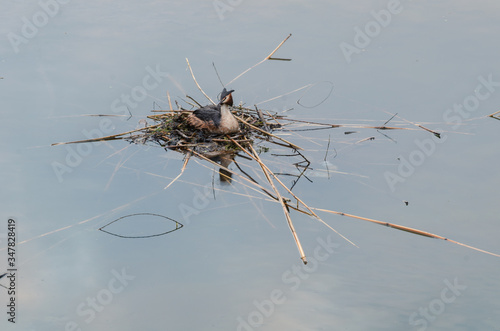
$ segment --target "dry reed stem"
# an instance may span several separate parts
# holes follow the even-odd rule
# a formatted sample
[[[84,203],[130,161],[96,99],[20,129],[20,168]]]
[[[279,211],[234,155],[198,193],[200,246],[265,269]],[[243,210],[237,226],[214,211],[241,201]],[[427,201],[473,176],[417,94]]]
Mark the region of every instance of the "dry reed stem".
[[[105,190],[108,190],[112,181],[113,180],[115,175],[118,171],[121,167],[122,168],[125,163],[140,151],[138,150],[134,152],[128,157],[123,161],[117,162],[113,171],[105,187]]]
[[[268,112],[270,111],[265,110],[268,116],[272,118],[278,125],[282,126],[282,124],[276,119],[277,118]]]
[[[217,104],[206,94],[198,83],[195,77],[192,69],[189,62],[188,58],[186,58],[186,61],[191,74],[194,81],[198,88],[207,99],[214,105]]]
[[[263,197],[257,196],[253,196],[248,194],[244,194],[233,191],[228,191],[220,189],[217,189],[223,192],[232,193],[232,194],[244,196],[250,198],[261,199],[270,202],[278,202],[276,197],[272,196],[267,192],[263,192],[261,189],[260,191],[254,187],[252,187],[243,182],[239,181],[238,179],[232,178],[232,181],[237,183],[241,185],[246,189],[250,189],[258,193],[263,195]],[[195,158],[194,161],[195,162],[200,165],[208,169],[213,170],[205,164],[199,161]],[[186,181],[181,181],[186,183],[189,184],[194,184],[194,183]],[[221,166],[217,164],[217,166],[221,167],[221,168],[226,169],[227,168]],[[201,186],[203,185],[197,184],[194,185]],[[254,180],[254,184],[257,183]],[[164,177],[166,176],[161,176]]]
[[[151,112],[159,112],[164,113],[169,112],[173,113],[180,112],[190,112],[189,110],[181,109],[177,109],[175,110],[151,110]],[[156,114],[154,115],[149,115],[152,116],[162,116],[166,114]]]
[[[183,99],[183,101],[190,105],[191,107],[196,108],[197,106],[200,107],[202,106],[195,105],[195,104]]]
[[[186,97],[193,101],[195,104],[196,102],[196,106],[201,107],[199,108],[203,107],[202,105],[197,102],[194,98],[188,95],[186,95]],[[188,103],[194,107],[195,105],[191,103]]]
[[[126,146],[118,150],[117,150],[100,161],[96,166],[98,166],[100,165],[106,160],[113,157],[114,156],[121,153],[123,151],[131,147],[132,145],[130,144]]]
[[[375,137],[371,136],[373,137],[368,137],[360,140],[354,143],[354,144],[358,144],[366,141],[375,140]]]
[[[169,106],[169,110],[173,110],[173,109],[170,96],[169,92],[167,90],[167,97]]]
[[[284,184],[281,181],[266,165],[262,163],[265,168],[269,171],[282,187],[290,194],[295,198],[297,202],[299,202],[307,209],[317,218],[319,219],[319,217],[299,198]],[[253,159],[256,159],[254,160],[260,159],[257,154],[257,153],[251,144],[249,147],[254,155],[257,155],[257,157]],[[240,145],[236,142],[233,142],[238,145]]]
[[[424,231],[404,226],[387,222],[380,221],[373,219],[368,218],[346,213],[329,210],[317,208],[311,208],[316,210],[348,217],[370,222],[400,230],[427,237],[448,241],[458,245],[460,245],[468,248],[474,250],[491,255],[498,257],[500,257],[500,254],[494,253],[471,246],[439,235]]]
[[[259,163],[264,174],[267,180],[270,184],[275,192],[281,204],[289,227],[297,247],[299,251],[300,257],[305,265],[307,264],[307,260],[301,244],[295,229],[288,210],[287,204],[274,184],[273,180],[269,175],[269,173],[276,178],[274,175],[261,160],[256,152],[252,147],[252,152],[254,156],[254,160]],[[246,153],[250,155],[250,153],[244,149],[238,144]],[[233,142],[237,144],[237,142],[233,140]]]
[[[292,34],[290,33],[274,50],[268,55],[266,59],[270,59],[279,48],[290,38]]]
[[[163,188],[166,189],[172,185],[178,179],[179,179],[185,170],[189,160],[191,156],[191,154],[189,151],[186,155],[183,166],[180,173],[166,186]]]
[[[427,128],[419,124],[416,124],[416,126],[425,130],[429,132],[434,134],[436,137],[441,138],[441,134],[437,132]]]
[[[288,207],[292,209],[297,211],[314,218],[334,232],[349,243],[354,246],[358,248],[360,247],[339,232],[324,221],[320,218],[298,207],[287,204]],[[311,208],[314,209],[316,208]]]
[[[418,127],[429,132],[433,134],[437,137],[440,138],[440,133],[437,132],[427,128],[419,124],[411,122],[412,121],[406,120],[407,119],[401,117],[396,114],[392,114],[388,112],[384,112],[391,115],[393,115],[393,117],[397,117],[401,119],[406,122]]]
[[[316,122],[286,118],[284,120],[291,122],[303,123],[307,124],[325,126],[333,128],[341,128],[339,127],[354,128],[373,129],[380,130],[417,130],[419,129],[415,129],[403,127],[398,127],[376,126],[372,126],[353,124],[332,124]]]
[[[308,84],[304,86],[289,92],[283,94],[266,100],[262,101],[258,103],[255,104],[258,105],[274,100],[278,99],[284,96],[288,95],[306,88],[311,86],[314,84]]]
[[[491,117],[495,119],[500,120],[500,118],[495,115],[500,113],[500,111],[496,111],[498,112],[493,113],[487,116],[490,117]]]
[[[300,257],[305,265],[307,264],[307,260],[301,244],[295,229],[288,210],[287,204],[274,184],[272,179],[269,174],[276,178],[276,177],[262,161],[254,149],[252,147],[252,153],[249,152],[233,139],[231,137],[227,136],[234,143],[247,154],[259,164],[267,180],[273,189],[276,194],[279,201],[282,206],[287,222],[297,247],[299,251]]]
[[[229,142],[227,141],[229,140],[225,139],[212,138],[211,141],[220,142]],[[236,141],[241,142],[253,142],[253,140],[251,139],[236,139]]]
[[[257,127],[247,122],[243,119],[238,116],[234,116],[236,119],[253,129],[272,137],[282,141],[287,144],[292,148],[298,150],[302,150],[304,149],[282,138],[264,130]]]
[[[307,136],[300,134],[299,131],[294,131],[294,136],[296,136],[298,138],[309,141],[309,142],[318,146],[323,146],[322,144],[315,141],[317,139],[322,139],[320,138],[311,138]]]
[[[156,124],[154,125],[149,126],[142,128],[133,130],[126,132],[113,135],[96,138],[77,141],[67,142],[52,143],[51,146],[63,145],[67,144],[82,143],[93,142],[110,140],[117,139],[122,139],[118,137],[131,133],[139,131],[142,131],[146,129],[154,128],[159,126],[162,124]]]
[[[340,233],[321,219],[317,214],[313,212],[311,208],[297,196],[283,183],[281,181],[265,164],[256,160],[258,162],[262,164],[271,174],[282,187],[295,199],[296,199],[298,205],[299,202],[300,203],[310,212],[313,217],[325,225],[345,240],[351,244],[356,247],[358,247],[356,244]],[[252,145],[250,145],[250,148],[257,157],[259,161],[260,159],[257,154]]]
[[[272,197],[275,201],[279,200],[271,194],[266,188],[261,185],[257,183],[226,167],[221,165],[199,153],[191,149],[187,149],[197,156],[206,161],[233,174],[256,186],[268,195]]]
[[[295,229],[288,210],[287,204],[274,184],[274,183],[268,172],[268,168],[264,165],[260,159],[257,154],[255,154],[256,158],[255,160],[259,163],[266,178],[276,194],[282,206],[284,214],[293,237],[299,252],[301,258],[304,264],[307,264],[307,259],[304,252],[301,244]]]
[[[261,64],[267,60],[271,59],[271,56],[288,40],[291,36],[291,34],[289,34],[270,54],[265,58],[256,64],[249,68],[244,71],[228,83],[227,85],[229,85],[235,81],[249,71],[254,68]],[[273,58],[276,60],[284,60],[288,61],[291,59],[281,59]]]
[[[267,132],[271,131],[270,130],[265,119],[261,110],[255,105],[255,107],[257,114],[262,122],[263,126],[264,126],[264,130]]]
[[[49,117],[51,119],[67,118],[82,117],[130,117],[130,115],[106,114],[81,114],[79,115],[73,115]]]
[[[244,183],[238,182],[240,184],[258,193],[264,195],[264,197],[240,193],[238,192],[226,190],[220,188],[214,187],[215,190],[222,192],[229,193],[249,198],[258,199],[270,202],[277,202],[277,199],[270,199],[268,195],[252,187],[248,186]],[[165,176],[150,172],[145,171],[135,168],[128,167],[126,166],[122,166],[123,169],[130,170],[144,174],[163,179],[173,180],[173,177]],[[177,181],[187,184],[202,188],[206,186],[205,185],[180,179]],[[196,162],[207,169],[211,169],[205,164],[200,162],[195,158],[192,159]]]
[[[345,240],[354,246],[358,247],[356,244],[340,233],[321,219],[317,214],[312,211],[312,209],[293,193],[287,186],[283,184],[275,174],[263,163],[255,150],[252,145],[249,145],[250,150],[251,148],[252,153],[250,153],[239,144],[231,138],[229,137],[232,141],[248,155],[254,159],[263,169],[264,173],[269,172],[276,180],[290,195],[296,199],[297,203],[301,203],[310,213],[305,213],[313,217],[329,228],[336,233]],[[301,211],[299,207],[293,209]],[[289,204],[285,202],[286,206],[291,206]]]

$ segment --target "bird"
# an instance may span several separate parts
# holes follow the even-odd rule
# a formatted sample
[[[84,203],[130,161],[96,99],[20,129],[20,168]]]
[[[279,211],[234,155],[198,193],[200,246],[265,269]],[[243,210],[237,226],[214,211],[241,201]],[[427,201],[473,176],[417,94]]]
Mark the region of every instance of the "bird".
[[[221,93],[221,101],[216,105],[208,105],[200,108],[191,113],[187,118],[186,122],[190,125],[197,129],[202,129],[215,134],[230,134],[239,132],[239,125],[237,120],[230,111],[233,104],[232,93],[234,90],[227,91],[225,87]]]

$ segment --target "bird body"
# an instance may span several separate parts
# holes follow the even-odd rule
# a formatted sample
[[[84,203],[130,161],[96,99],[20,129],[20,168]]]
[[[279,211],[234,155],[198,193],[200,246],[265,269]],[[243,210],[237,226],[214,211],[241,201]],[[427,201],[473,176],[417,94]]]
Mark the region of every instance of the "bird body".
[[[187,123],[198,129],[203,129],[211,133],[220,134],[227,134],[239,132],[239,125],[237,120],[231,112],[231,107],[233,102],[231,93],[235,90],[228,91],[224,88],[221,94],[221,101],[216,105],[209,105],[198,109],[188,116]]]

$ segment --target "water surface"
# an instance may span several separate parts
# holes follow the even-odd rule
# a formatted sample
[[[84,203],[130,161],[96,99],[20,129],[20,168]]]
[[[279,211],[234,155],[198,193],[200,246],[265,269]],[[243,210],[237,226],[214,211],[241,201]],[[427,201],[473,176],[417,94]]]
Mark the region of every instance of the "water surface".
[[[3,7],[0,77],[2,106],[1,136],[2,182],[2,248],[6,246],[7,218],[16,219],[18,243],[17,318],[15,326],[2,317],[2,330],[105,330],[113,329],[184,330],[500,330],[499,259],[446,242],[426,238],[339,216],[323,214],[324,220],[359,246],[352,246],[323,225],[297,213],[292,216],[311,265],[303,267],[279,204],[231,194],[245,191],[241,185],[221,186],[211,164],[191,162],[182,177],[167,190],[162,189],[181,171],[183,156],[154,147],[131,145],[124,141],[50,147],[52,143],[118,133],[137,128],[153,107],[167,107],[166,91],[178,101],[187,94],[204,101],[188,72],[184,58],[188,58],[199,82],[212,99],[222,90],[212,63],[225,83],[268,55],[290,32],[292,36],[274,56],[293,60],[265,62],[231,84],[236,101],[250,106],[310,84],[319,83],[304,94],[304,90],[259,106],[297,118],[341,124],[382,125],[396,112],[400,117],[391,123],[403,125],[404,119],[443,132],[440,141],[424,130],[379,132],[368,129],[339,129],[305,132],[287,138],[305,148],[314,171],[293,190],[311,205],[422,229],[498,253],[499,121],[485,116],[498,111],[500,77],[498,36],[500,7],[494,2],[368,1],[273,2],[227,1],[141,1],[81,1],[35,3],[14,0]],[[185,225],[182,229],[164,236],[147,239],[115,238],[96,229],[120,217],[138,213],[149,213],[172,217]],[[211,185],[226,190],[196,200]],[[140,235],[144,229],[131,222],[123,229]],[[128,115],[127,106],[133,117],[88,117],[83,114]],[[329,138],[328,166],[333,172],[326,176],[324,159]],[[0,273],[7,268],[6,251],[1,251]],[[314,102],[326,96],[331,83],[334,91],[320,106]],[[388,181],[388,173],[401,178],[395,182]],[[406,160],[412,167],[406,171],[400,166]],[[5,291],[0,296],[5,304],[9,298]],[[271,162],[277,161],[268,153],[264,157]],[[355,141],[375,137],[357,145]]]

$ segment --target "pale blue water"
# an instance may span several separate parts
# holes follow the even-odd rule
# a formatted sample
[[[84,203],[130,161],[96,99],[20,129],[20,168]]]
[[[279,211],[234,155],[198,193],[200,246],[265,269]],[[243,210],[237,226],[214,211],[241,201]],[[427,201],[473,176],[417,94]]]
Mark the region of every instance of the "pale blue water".
[[[7,322],[8,291],[0,287],[2,330],[288,330],[500,330],[499,258],[446,242],[422,237],[335,215],[321,214],[324,220],[360,247],[352,246],[323,225],[295,212],[291,215],[310,264],[303,267],[280,206],[235,182],[233,186],[221,186],[212,165],[192,160],[180,179],[164,191],[183,166],[182,156],[156,147],[131,145],[124,141],[50,147],[52,143],[118,133],[135,129],[154,106],[167,108],[166,92],[178,100],[188,94],[205,103],[185,66],[188,57],[199,83],[213,99],[221,89],[212,62],[225,84],[266,56],[291,32],[292,36],[274,56],[292,61],[266,61],[231,84],[236,102],[251,106],[310,84],[315,86],[260,105],[267,110],[284,111],[290,117],[330,123],[382,126],[395,112],[399,115],[386,125],[403,125],[410,121],[444,133],[440,141],[424,130],[381,131],[353,128],[298,132],[282,136],[302,146],[314,170],[293,189],[309,205],[422,229],[500,254],[498,207],[499,121],[485,116],[500,110],[500,76],[498,36],[500,7],[494,2],[369,1],[355,2],[259,2],[222,0],[213,2],[191,1],[126,1],[10,2],[3,5],[0,48],[1,144],[2,176],[1,248],[6,247],[7,220],[12,216],[17,221],[17,289],[16,324]],[[98,228],[122,216],[138,213],[159,214],[180,221],[185,227],[168,235],[146,239],[123,239],[100,232]],[[173,225],[146,218],[122,224],[118,230],[137,235],[167,231]],[[294,169],[269,153],[264,156],[277,171]],[[0,250],[0,275],[7,269],[7,250]],[[88,117],[83,114],[128,115],[129,109],[133,117]],[[328,174],[324,159],[329,138]],[[326,98],[333,83],[333,93],[319,106],[316,101]],[[254,199],[232,193],[251,194]],[[9,287],[6,277],[0,284]]]

